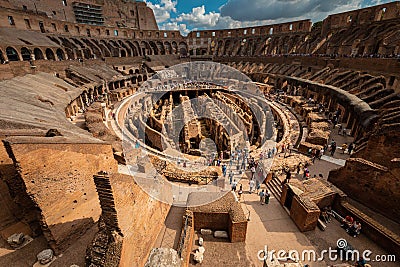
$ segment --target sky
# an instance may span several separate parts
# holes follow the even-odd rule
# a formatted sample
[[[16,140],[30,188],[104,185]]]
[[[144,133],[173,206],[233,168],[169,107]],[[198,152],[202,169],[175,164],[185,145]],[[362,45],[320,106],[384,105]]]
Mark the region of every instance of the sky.
[[[148,6],[153,9],[160,29],[165,30],[179,30],[185,37],[191,30],[214,29],[223,29],[245,27],[273,24],[304,19],[310,19],[314,22],[321,21],[329,15],[385,3],[392,2],[391,0],[145,0]]]

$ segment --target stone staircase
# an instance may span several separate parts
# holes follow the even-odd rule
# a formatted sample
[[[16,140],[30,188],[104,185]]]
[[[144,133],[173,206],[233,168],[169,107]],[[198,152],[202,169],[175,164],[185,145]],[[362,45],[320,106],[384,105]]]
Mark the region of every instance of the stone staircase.
[[[273,179],[266,183],[266,186],[270,193],[279,201],[281,197],[282,192],[281,185],[281,181],[279,178],[275,177]]]

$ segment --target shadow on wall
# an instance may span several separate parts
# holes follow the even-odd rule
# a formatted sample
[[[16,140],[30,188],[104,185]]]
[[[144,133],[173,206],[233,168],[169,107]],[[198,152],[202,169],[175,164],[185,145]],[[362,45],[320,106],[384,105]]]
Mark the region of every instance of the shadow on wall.
[[[48,243],[44,235],[34,238],[34,240],[26,246],[18,250],[12,250],[4,239],[0,239],[0,266],[32,266],[37,260],[36,256],[40,252],[45,249],[57,246],[59,247],[56,259],[53,264],[55,266],[68,266],[74,264],[80,266],[84,266],[86,249],[88,245],[92,242],[94,236],[98,229],[97,225],[91,217],[77,220],[51,226],[57,233],[61,235],[69,232],[78,225],[80,226],[73,230],[75,231],[74,235],[69,235],[63,240],[62,244],[55,244],[53,240]],[[62,257],[58,256],[62,253]]]

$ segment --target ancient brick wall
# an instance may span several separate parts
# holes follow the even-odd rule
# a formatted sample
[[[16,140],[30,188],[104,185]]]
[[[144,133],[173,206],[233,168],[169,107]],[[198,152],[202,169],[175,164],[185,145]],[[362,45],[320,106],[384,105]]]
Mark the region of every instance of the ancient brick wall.
[[[144,2],[124,1],[110,0],[106,1],[90,0],[86,0],[81,2],[83,3],[90,4],[102,7],[102,13],[104,20],[104,25],[109,25],[113,26],[118,24],[125,27],[136,28],[143,25],[141,29],[152,30],[158,30],[153,11],[149,8],[148,8]],[[45,0],[35,2],[23,0],[9,0],[9,5],[7,6],[17,10],[27,10],[25,11],[32,14],[35,13],[45,14],[55,20],[59,20],[71,22],[75,22],[76,21],[73,9],[73,3],[82,1],[75,1],[67,0],[63,1]],[[142,25],[138,23],[140,21]]]
[[[118,224],[123,236],[123,244],[121,254],[120,267],[143,266],[146,261],[149,254],[163,225],[170,208],[170,205],[158,201],[154,199],[142,190],[135,182],[133,177],[125,175],[115,174],[110,176],[110,182],[113,192],[115,207],[117,212]]]
[[[232,220],[229,220],[229,226],[228,231],[230,239],[230,240],[232,243],[239,242],[245,242],[246,238],[247,230],[247,221],[241,222],[232,222]]]
[[[351,195],[353,199],[365,204],[372,209],[393,219],[400,217],[400,211],[399,207],[400,203],[400,186],[398,182],[399,177],[395,173],[395,167],[391,171],[389,168],[358,158],[352,158],[347,160],[345,166],[337,170],[330,172],[328,180],[345,192],[347,195]],[[400,169],[398,166],[396,170]]]
[[[43,232],[50,245],[57,253],[68,247],[68,240],[75,238],[94,224],[98,220],[100,213],[99,203],[92,176],[100,170],[106,170],[110,172],[117,172],[117,165],[113,158],[111,146],[107,144],[67,144],[60,142],[51,143],[25,142],[17,142],[18,138],[11,138],[7,140],[9,148],[8,154],[12,157],[17,170],[17,178],[20,182],[21,191],[25,191],[35,209],[31,209],[39,222]],[[43,142],[43,138],[37,138]]]
[[[194,212],[194,226],[196,231],[200,231],[198,230],[203,229],[222,230],[227,231],[229,226],[229,221],[230,221],[228,213],[202,213]]]
[[[328,28],[331,29],[354,26],[353,27],[374,21],[380,21],[393,19],[398,17],[400,9],[400,5],[399,2],[393,2],[366,8],[360,9],[342,13],[331,15],[326,19],[324,20],[323,25],[324,30],[325,32]]]
[[[318,219],[320,214],[320,211],[316,204],[300,196],[296,196],[293,198],[292,205],[290,211],[290,216],[293,220],[299,229],[299,230],[303,232],[313,230],[316,228]]]

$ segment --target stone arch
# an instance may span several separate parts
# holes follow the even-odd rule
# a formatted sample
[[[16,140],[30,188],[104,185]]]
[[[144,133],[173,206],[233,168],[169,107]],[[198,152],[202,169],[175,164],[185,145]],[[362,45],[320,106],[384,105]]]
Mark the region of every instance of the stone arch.
[[[142,54],[145,55],[152,55],[152,50],[149,44],[150,43],[148,43],[144,41],[141,42]]]
[[[89,59],[93,58],[93,54],[90,48],[86,48],[82,50],[83,55],[85,59]]]
[[[166,41],[165,43],[164,41],[164,45],[166,54],[171,54],[173,53],[172,48],[172,46],[170,42]]]
[[[153,41],[150,41],[149,43],[152,50],[152,54],[154,55],[158,55],[159,53],[159,51],[156,45]]]
[[[115,41],[113,40],[108,41],[115,47],[118,48],[122,47],[119,45],[121,44],[119,44]]]
[[[217,43],[217,50],[216,48],[215,53],[217,56],[221,56],[222,54],[223,46],[224,44],[222,40],[219,40]]]
[[[17,50],[10,46],[6,48],[6,54],[9,61],[19,61],[20,59],[19,55],[17,51]]]
[[[229,50],[228,52],[231,42],[231,40],[226,40],[224,46],[223,51],[223,55],[228,55],[228,54]]]
[[[44,58],[44,56],[42,50],[38,48],[34,48],[34,51],[33,51],[35,58],[35,60],[43,60]]]
[[[127,43],[131,49],[132,51],[132,56],[139,56],[141,55],[141,51],[139,43],[136,41],[133,42],[133,43],[129,41],[127,41]]]
[[[94,92],[93,88],[89,88],[89,95],[88,95],[90,103],[93,101],[94,96]]]
[[[3,64],[5,61],[4,55],[1,49],[0,50],[0,64]]]
[[[186,43],[182,41],[182,42],[179,43],[179,54],[182,56],[187,56],[188,51],[188,47]]]
[[[101,51],[96,44],[92,43],[90,40],[86,39],[82,39],[82,40],[92,51],[92,52],[96,57],[97,58],[102,58],[103,56],[102,52]]]
[[[120,49],[120,57],[127,57],[127,53],[126,53],[125,49]]]
[[[49,48],[47,48],[46,51],[45,50],[47,60],[56,60],[53,50]]]
[[[143,79],[142,75],[138,75],[137,80],[138,83],[143,81]]]
[[[59,48],[56,50],[57,59],[61,61],[61,60],[65,60],[66,58],[65,59],[65,54],[63,50]]]
[[[132,51],[129,45],[125,45],[127,44],[121,40],[118,40],[118,42],[120,45],[120,46],[124,48],[126,52],[128,57],[132,57]]]
[[[111,53],[109,49],[102,43],[101,43],[94,39],[91,39],[91,42],[99,48],[102,56],[105,57],[111,57]]]
[[[109,43],[104,40],[101,40],[101,44],[102,43],[108,48],[110,52],[112,57],[119,57],[119,50],[113,46]]]
[[[178,46],[176,42],[174,40],[172,43],[173,54],[177,54],[178,52]]]
[[[165,55],[166,52],[165,49],[163,42],[159,41],[157,41],[156,44],[157,47],[160,55]]]
[[[21,56],[23,61],[30,61],[31,59],[31,52],[28,48],[24,47],[22,47],[21,50]]]

